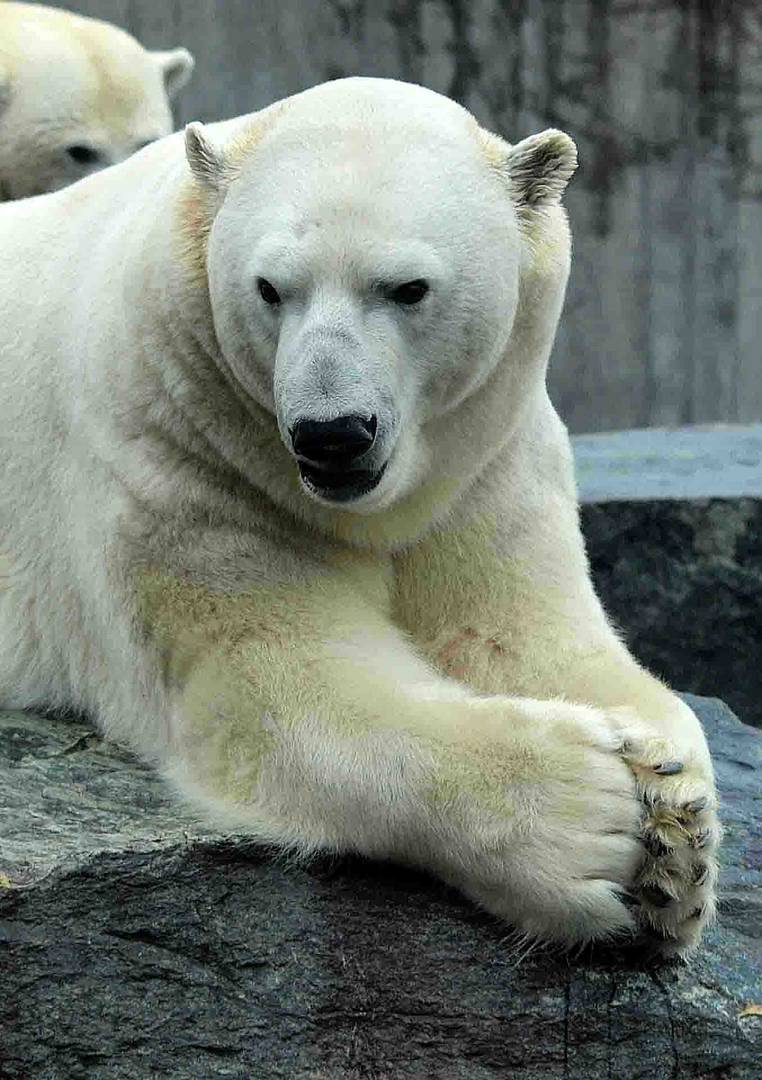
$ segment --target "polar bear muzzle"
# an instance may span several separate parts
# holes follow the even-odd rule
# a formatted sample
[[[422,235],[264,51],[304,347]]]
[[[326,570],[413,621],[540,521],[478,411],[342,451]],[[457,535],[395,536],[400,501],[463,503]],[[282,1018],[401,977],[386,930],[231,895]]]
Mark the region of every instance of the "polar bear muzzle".
[[[293,450],[296,455],[301,478],[308,491],[328,500],[336,502],[348,502],[370,492],[378,485],[386,469],[386,462],[379,468],[370,467],[369,455],[376,441],[377,421],[375,416],[346,415],[325,421],[302,419],[297,421],[289,432]]]

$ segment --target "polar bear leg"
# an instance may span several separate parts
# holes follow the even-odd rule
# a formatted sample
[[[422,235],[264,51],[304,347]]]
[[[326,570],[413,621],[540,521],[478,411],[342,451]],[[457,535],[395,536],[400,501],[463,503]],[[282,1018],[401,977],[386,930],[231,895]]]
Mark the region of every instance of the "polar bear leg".
[[[557,467],[563,456],[550,448],[546,462],[535,444],[525,465],[516,454],[462,519],[427,537],[396,560],[395,618],[412,636],[422,653],[441,670],[481,693],[526,695],[538,698],[562,698],[603,709],[627,744],[626,759],[630,763],[642,801],[641,839],[647,854],[634,885],[642,925],[662,941],[656,944],[663,953],[686,952],[698,943],[703,927],[713,916],[720,830],[712,766],[701,726],[687,705],[635,661],[609,625],[590,581],[571,483]],[[544,472],[541,484],[533,473],[539,466]],[[547,481],[556,469],[557,487]]]
[[[346,573],[326,573],[314,581],[223,593],[155,573],[141,580],[143,617],[157,648],[174,702],[166,770],[180,788],[231,825],[303,852],[327,849],[401,859],[436,872],[490,910],[535,936],[573,944],[630,930],[633,921],[621,897],[642,861],[635,782],[621,756],[622,740],[604,712],[556,702],[474,697],[421,660],[385,614],[383,581],[366,587]]]

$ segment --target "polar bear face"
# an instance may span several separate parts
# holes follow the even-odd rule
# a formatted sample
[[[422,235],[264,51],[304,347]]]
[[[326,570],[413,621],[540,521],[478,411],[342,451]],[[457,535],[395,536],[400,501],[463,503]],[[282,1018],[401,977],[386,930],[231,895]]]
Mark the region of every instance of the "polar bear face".
[[[321,503],[367,513],[387,507],[437,470],[438,440],[461,405],[478,391],[504,357],[514,324],[527,249],[517,200],[527,168],[527,146],[512,148],[481,130],[466,110],[429,91],[384,80],[352,80],[323,85],[269,111],[264,132],[253,134],[253,145],[217,151],[194,125],[188,136],[190,166],[219,205],[210,233],[207,262],[215,328],[225,361],[245,391],[276,416],[284,445],[297,460],[304,492]],[[553,132],[535,161],[537,180],[547,180],[547,161],[564,180],[550,186],[552,200],[572,170],[573,143]]]
[[[189,78],[194,61],[185,49],[150,53],[126,33],[110,25],[54,9],[11,3],[0,5],[0,199],[15,199],[58,189],[108,165],[121,161],[145,144],[172,132],[169,99]]]

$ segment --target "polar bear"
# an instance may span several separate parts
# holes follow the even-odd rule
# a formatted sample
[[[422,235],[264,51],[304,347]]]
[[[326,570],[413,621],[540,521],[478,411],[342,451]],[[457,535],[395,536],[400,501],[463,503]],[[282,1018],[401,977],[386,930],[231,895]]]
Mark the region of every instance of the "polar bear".
[[[194,61],[185,48],[161,52],[147,52],[128,34],[106,23],[44,6],[0,2],[0,202],[59,189],[102,167],[121,161],[143,145],[171,133],[172,120],[168,101],[189,79]]]
[[[128,742],[216,821],[299,852],[358,852],[427,868],[527,935],[571,945],[645,929],[657,950],[689,952],[713,911],[719,829],[712,767],[699,721],[682,701],[635,662],[609,625],[591,584],[579,527],[569,439],[545,392],[545,372],[570,266],[570,236],[560,196],[577,163],[572,139],[552,129],[511,144],[483,130],[464,108],[426,89],[393,81],[359,78],[323,84],[240,120],[187,129],[185,152],[179,134],[68,190],[0,208],[0,360],[0,560],[0,707],[72,706],[93,713],[108,736]]]

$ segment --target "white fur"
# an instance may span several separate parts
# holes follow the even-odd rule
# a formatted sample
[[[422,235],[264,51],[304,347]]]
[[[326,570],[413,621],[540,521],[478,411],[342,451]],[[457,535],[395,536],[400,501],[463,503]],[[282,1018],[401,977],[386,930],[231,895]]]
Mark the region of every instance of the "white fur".
[[[178,135],[66,192],[0,208],[0,470],[0,706],[67,704],[90,709],[108,734],[129,741],[218,819],[307,852],[322,847],[395,857],[431,868],[491,910],[534,934],[570,943],[609,936],[633,925],[620,890],[641,889],[641,920],[683,950],[693,944],[712,909],[716,829],[711,765],[696,718],[671,692],[639,668],[611,630],[591,587],[578,522],[568,438],[544,391],[544,375],[568,274],[571,241],[559,197],[576,161],[569,137],[550,131],[512,147],[481,130],[464,109],[426,90],[389,81],[353,79],[323,85],[251,117],[188,131],[186,161]],[[326,419],[350,411],[378,416],[377,462],[388,464],[380,486],[341,508],[300,482],[288,432],[296,416]],[[671,818],[642,824],[674,845],[676,861],[643,861],[640,796],[675,809]],[[431,290],[418,306],[402,309],[390,296],[393,285],[422,277]],[[646,889],[656,881],[677,892],[672,908],[650,907]],[[258,277],[277,286],[282,304],[270,308],[258,294]],[[708,860],[706,880],[691,885],[693,848]],[[684,769],[667,777],[654,767],[678,757]]]
[[[169,134],[172,129],[169,101],[190,77],[194,61],[186,49],[148,52],[131,36],[109,24],[40,5],[0,2],[0,200],[14,199],[57,189],[103,167],[123,160],[146,143]],[[98,154],[90,160],[75,160],[69,149],[84,148]]]

